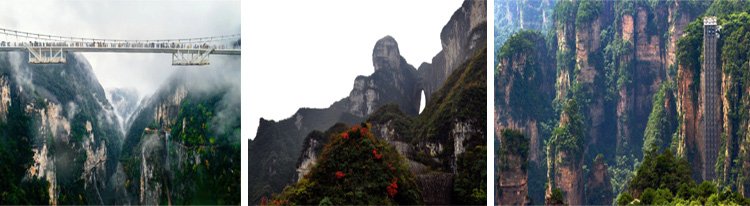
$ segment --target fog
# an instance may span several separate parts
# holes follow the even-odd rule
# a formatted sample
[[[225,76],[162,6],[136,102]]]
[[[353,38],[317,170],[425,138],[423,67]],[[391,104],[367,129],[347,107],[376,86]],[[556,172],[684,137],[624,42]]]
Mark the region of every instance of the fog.
[[[231,1],[220,0],[214,1],[183,1],[171,0],[149,1],[125,1],[121,0],[109,1],[78,0],[64,1],[39,1],[15,0],[2,2],[3,12],[0,12],[0,28],[36,33],[65,36],[92,38],[125,39],[168,39],[202,37],[240,34],[240,0]],[[171,73],[183,67],[171,67],[171,54],[93,53],[83,53],[91,65],[100,83],[105,89],[112,88],[131,87],[137,89],[142,96],[152,94]],[[0,35],[0,41],[17,41],[10,37]],[[212,64],[216,61],[215,56],[211,56]]]

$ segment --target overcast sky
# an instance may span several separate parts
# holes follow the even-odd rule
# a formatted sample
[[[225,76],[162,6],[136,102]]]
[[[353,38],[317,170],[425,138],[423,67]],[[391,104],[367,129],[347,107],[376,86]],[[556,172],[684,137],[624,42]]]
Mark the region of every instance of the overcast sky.
[[[2,12],[0,12],[0,27],[15,30],[52,35],[97,38],[122,39],[165,39],[201,37],[240,34],[240,0],[226,1],[97,1],[92,0],[40,1],[23,1],[2,1]],[[133,87],[143,94],[150,95],[161,85],[171,72],[180,68],[171,66],[171,54],[94,53],[83,53],[90,63],[104,89],[116,87]],[[0,34],[0,40],[5,41],[5,36]]]
[[[374,71],[372,64],[372,50],[377,40],[387,35],[393,36],[398,43],[401,55],[416,68],[423,62],[429,62],[441,49],[440,32],[451,16],[461,5],[463,1],[403,1],[388,0],[384,1],[245,1],[250,9],[244,15],[250,15],[247,25],[252,32],[245,34],[246,38],[243,50],[249,55],[248,62],[243,62],[244,72],[249,72],[249,79],[243,79],[244,84],[251,84],[249,94],[244,100],[250,100],[250,117],[243,116],[243,123],[250,123],[250,138],[255,138],[257,127],[261,117],[278,121],[289,118],[301,107],[326,108],[336,101],[348,96],[357,75],[371,75]]]

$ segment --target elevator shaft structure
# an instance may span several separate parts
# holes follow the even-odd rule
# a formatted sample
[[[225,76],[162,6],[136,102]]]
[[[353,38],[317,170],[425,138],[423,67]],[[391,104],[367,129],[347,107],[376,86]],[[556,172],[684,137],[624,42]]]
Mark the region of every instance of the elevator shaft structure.
[[[703,139],[703,168],[702,175],[704,180],[712,181],[715,177],[715,166],[719,152],[721,132],[721,104],[720,100],[721,84],[721,74],[720,70],[717,66],[717,42],[720,37],[719,33],[721,28],[717,23],[717,17],[703,17],[704,26],[703,47],[703,59],[701,80],[702,114],[703,119],[700,126],[700,132]]]

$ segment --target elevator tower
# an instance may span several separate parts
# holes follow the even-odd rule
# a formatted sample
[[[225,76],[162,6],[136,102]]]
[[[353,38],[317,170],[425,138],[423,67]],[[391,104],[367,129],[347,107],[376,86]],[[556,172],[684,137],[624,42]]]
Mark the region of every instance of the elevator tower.
[[[703,158],[703,168],[702,175],[704,180],[713,180],[715,177],[715,166],[719,147],[721,131],[720,88],[721,74],[717,66],[717,41],[720,37],[719,33],[721,26],[717,25],[717,21],[716,17],[703,17],[704,28],[703,58],[701,81],[702,113],[703,120],[701,123],[701,127],[700,131],[703,137],[703,147],[704,151]]]

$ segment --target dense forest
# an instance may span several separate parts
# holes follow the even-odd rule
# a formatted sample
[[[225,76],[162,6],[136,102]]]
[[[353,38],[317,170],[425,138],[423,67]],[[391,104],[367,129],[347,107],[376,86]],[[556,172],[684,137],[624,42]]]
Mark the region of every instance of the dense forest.
[[[697,201],[701,204],[740,202],[745,201],[734,197],[734,191],[747,197],[748,173],[746,144],[749,105],[747,75],[748,67],[747,12],[750,5],[744,1],[558,1],[553,3],[552,26],[547,30],[520,30],[511,35],[501,44],[496,42],[495,103],[496,144],[503,148],[504,128],[516,130],[528,138],[528,151],[516,154],[498,151],[508,158],[525,158],[529,164],[521,170],[495,169],[498,176],[524,175],[527,179],[525,187],[511,187],[513,182],[499,177],[496,186],[500,205],[511,201],[501,191],[519,189],[528,196],[531,204],[560,200],[560,193],[565,204],[621,204],[635,200],[652,204]],[[700,111],[703,50],[703,20],[707,16],[716,16],[721,27],[717,50],[720,63],[722,132],[714,178],[706,172],[706,155],[699,129],[702,118]],[[644,167],[653,167],[652,159],[662,152],[673,154],[674,161],[684,161],[680,175],[689,177],[684,182],[691,188],[709,187],[688,182],[703,182],[723,192],[677,195],[681,182],[644,187],[634,182],[645,180]],[[572,99],[578,105],[574,116],[569,108]],[[525,4],[546,5],[536,1],[521,1]],[[621,193],[629,198],[613,200]],[[654,202],[652,194],[665,199]],[[495,10],[496,18],[507,14]],[[707,203],[712,193],[717,196]]]

